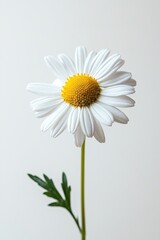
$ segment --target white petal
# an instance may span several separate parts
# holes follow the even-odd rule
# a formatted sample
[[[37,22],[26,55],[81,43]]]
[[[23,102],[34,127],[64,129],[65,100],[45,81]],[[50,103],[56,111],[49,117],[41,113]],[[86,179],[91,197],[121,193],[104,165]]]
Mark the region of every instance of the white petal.
[[[57,125],[60,120],[66,113],[69,109],[70,106],[67,104],[63,102],[48,118],[44,120],[41,126],[41,130],[44,131],[48,130],[51,127],[55,127],[53,126]]]
[[[74,75],[76,72],[75,66],[71,58],[64,54],[62,54],[58,55],[59,58],[62,62],[69,76]]]
[[[42,111],[39,112],[37,111],[34,112],[36,117],[39,118],[45,117],[50,115],[54,110],[57,106],[56,106],[51,109],[46,109]]]
[[[99,78],[97,78],[98,82],[101,83],[107,81],[105,80],[111,76],[109,75],[111,75],[116,72],[119,68],[121,68],[125,61],[121,59],[118,59],[120,60],[116,63],[114,67],[102,74],[104,75]]]
[[[76,107],[73,107],[69,115],[68,120],[68,131],[71,133],[75,133],[75,131],[76,131],[79,124],[80,115],[80,111],[81,111],[80,107],[74,108]]]
[[[50,135],[52,137],[56,137],[58,136],[66,129],[67,125],[68,116],[70,112],[70,107],[67,112],[58,120],[60,121],[55,122],[52,128]]]
[[[92,137],[94,133],[94,122],[93,117],[89,109],[87,108],[89,107],[83,107],[81,110],[80,118],[80,122],[83,133],[88,137]]]
[[[120,55],[116,54],[115,53],[114,57],[112,56],[107,59],[102,65],[99,71],[94,75],[93,76],[99,81],[97,82],[101,82],[108,77],[113,73],[119,69],[117,68],[119,68],[123,65],[124,61],[120,58]]]
[[[62,98],[61,100],[59,95],[58,97],[47,97],[39,98],[35,100],[31,101],[31,104],[30,102],[33,111],[42,111],[47,109],[51,109],[52,107],[56,106],[62,102]]]
[[[28,84],[26,89],[31,92],[38,95],[51,96],[56,95],[54,94],[60,95],[60,89],[52,84],[44,83],[32,83]]]
[[[87,73],[91,75],[91,73],[95,63],[99,60],[96,59],[99,59],[100,55],[101,55],[103,50],[100,51],[96,54],[95,52],[94,55],[90,61],[90,63],[88,63],[88,66]],[[100,66],[97,70],[101,69]]]
[[[59,79],[55,79],[53,83],[51,84],[59,88],[61,88],[63,86],[64,82],[63,81]]]
[[[134,93],[135,91],[134,87],[126,85],[117,85],[112,87],[108,87],[106,88],[101,90],[101,95],[111,97],[109,96],[113,97],[116,96],[114,97],[118,96],[127,95]]]
[[[90,74],[94,76],[99,69],[103,63],[107,58],[110,52],[108,49],[102,49],[102,50],[98,52],[96,57],[94,63],[90,72]]]
[[[66,117],[64,120],[63,118],[61,119],[60,120],[54,127],[51,131],[50,134],[50,136],[55,138],[61,134],[66,128],[67,124]]]
[[[124,85],[126,81],[130,80],[132,76],[131,73],[122,71],[118,71],[118,72],[113,73],[111,76],[104,81],[100,83],[100,86],[105,87],[107,87],[120,84],[124,83]]]
[[[95,129],[94,135],[95,139],[101,143],[104,143],[105,141],[105,135],[102,127],[98,120],[94,119]]]
[[[125,85],[132,86],[132,87],[136,86],[136,80],[132,79],[127,80],[117,81],[117,82],[113,80],[114,81],[108,81],[108,79],[104,79],[106,80],[102,82],[99,82],[100,87],[104,88],[108,87],[122,84]]]
[[[79,128],[78,126],[77,130],[74,135],[75,143],[75,144],[77,147],[81,147],[85,139],[85,135],[84,135],[80,126],[79,124]]]
[[[87,53],[86,48],[82,46],[83,47],[79,46],[81,47],[77,47],[75,53],[75,62],[77,73],[83,73],[84,65],[87,55]]]
[[[66,80],[68,76],[68,72],[66,71],[64,66],[62,62],[56,57],[52,56],[47,56],[43,59],[45,59],[45,61],[49,67],[53,72],[55,76],[59,79],[64,81],[65,80]]]
[[[120,123],[127,124],[129,120],[128,118],[123,112],[116,108],[108,105],[105,106],[108,110],[109,111],[111,112],[114,118],[114,121]]]
[[[95,103],[91,105],[90,108],[91,111],[93,115],[99,122],[109,126],[111,126],[114,121],[112,114],[105,108],[104,107],[101,103]]]
[[[120,60],[120,55],[118,54],[113,54],[110,56],[104,61],[103,62],[99,67],[99,69],[97,69],[96,74],[93,75],[96,76],[100,73],[99,72],[103,71],[101,70],[105,68],[106,69],[112,62],[116,60],[116,62],[119,58]]]
[[[136,86],[137,85],[136,80],[132,79],[131,79],[127,81],[126,80],[125,85]]]
[[[95,56],[96,56],[96,52],[95,51],[91,51],[88,55],[85,61],[83,72],[87,74],[89,74],[92,67],[92,62]]]
[[[130,107],[134,106],[135,102],[134,100],[127,96],[112,97],[100,96],[98,99],[98,101],[112,106],[119,107]]]

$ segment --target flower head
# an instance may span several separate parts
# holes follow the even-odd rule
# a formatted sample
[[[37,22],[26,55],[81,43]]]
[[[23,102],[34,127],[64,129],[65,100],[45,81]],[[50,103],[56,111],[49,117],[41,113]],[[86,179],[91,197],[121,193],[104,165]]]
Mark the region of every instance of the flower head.
[[[94,136],[100,143],[105,142],[105,137],[102,124],[109,126],[114,122],[126,124],[128,120],[127,116],[116,107],[130,107],[134,106],[134,100],[127,96],[135,92],[134,86],[136,85],[136,81],[132,79],[131,73],[117,70],[124,64],[124,61],[119,54],[114,54],[109,56],[109,49],[103,49],[97,53],[92,50],[88,55],[85,47],[77,47],[75,53],[75,62],[65,54],[61,54],[56,57],[54,56],[49,56],[45,57],[45,61],[54,74],[55,78],[54,83],[31,83],[27,85],[27,90],[40,96],[41,97],[31,102],[31,106],[37,117],[46,117],[41,126],[41,130],[44,131],[51,129],[51,136],[56,137],[62,133],[67,128],[69,132],[74,135],[76,146],[81,146],[85,138]]]

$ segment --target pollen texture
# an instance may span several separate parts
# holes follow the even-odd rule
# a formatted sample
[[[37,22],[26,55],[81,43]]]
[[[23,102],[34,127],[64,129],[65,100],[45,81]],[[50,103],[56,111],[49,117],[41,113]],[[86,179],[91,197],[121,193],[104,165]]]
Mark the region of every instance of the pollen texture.
[[[62,98],[63,96],[64,101],[76,107],[83,107],[88,106],[96,101],[99,96],[100,92],[100,87],[96,79],[86,74],[76,74],[78,75],[74,75],[68,78],[67,79],[65,84],[62,88],[61,93]]]

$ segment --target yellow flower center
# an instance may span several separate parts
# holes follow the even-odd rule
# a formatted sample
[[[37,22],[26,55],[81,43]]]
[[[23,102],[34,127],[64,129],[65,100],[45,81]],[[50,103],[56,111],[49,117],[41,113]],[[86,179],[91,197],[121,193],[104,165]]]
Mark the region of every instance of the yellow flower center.
[[[61,91],[61,96],[63,97],[64,101],[76,107],[83,107],[88,106],[96,101],[100,94],[100,87],[96,79],[86,74],[77,74],[67,78],[67,80]]]

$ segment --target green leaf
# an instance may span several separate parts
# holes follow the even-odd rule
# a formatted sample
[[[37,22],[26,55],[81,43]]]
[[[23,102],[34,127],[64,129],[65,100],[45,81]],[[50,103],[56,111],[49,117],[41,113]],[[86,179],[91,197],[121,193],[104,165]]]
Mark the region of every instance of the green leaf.
[[[50,180],[45,174],[43,174],[44,178],[46,181],[48,185],[48,189],[51,193],[52,192],[53,195],[55,199],[60,200],[62,200],[62,197],[55,186],[51,178]]]
[[[50,179],[47,175],[43,174],[44,179],[39,178],[39,177],[34,175],[28,174],[29,177],[41,187],[46,190],[43,194],[48,197],[53,199],[57,201],[55,201],[49,204],[48,205],[48,206],[55,207],[62,207],[66,209],[71,215],[76,223],[81,233],[81,228],[79,224],[78,218],[75,217],[72,211],[71,204],[71,186],[68,185],[67,177],[65,173],[63,171],[62,176],[62,182],[61,184],[64,195],[64,199],[61,195],[57,189],[52,179]]]
[[[54,202],[49,204],[48,205],[48,206],[55,207],[64,207],[63,203],[59,202]]]
[[[70,197],[71,188],[72,187],[68,186],[68,183],[67,178],[65,173],[63,171],[62,176],[62,181],[61,185],[65,196],[66,202],[67,207],[70,209],[71,208]]]
[[[42,193],[48,197],[55,198],[53,193],[49,192],[43,192],[45,193]]]
[[[47,185],[43,180],[36,176],[29,174],[27,175],[40,186],[45,189],[48,189]]]
[[[68,194],[68,186],[67,179],[65,173],[63,173],[62,176],[62,183],[61,183],[64,194],[67,199],[68,195],[67,197]]]
[[[63,171],[62,176],[62,181],[67,188],[68,185],[67,178],[65,173]]]

